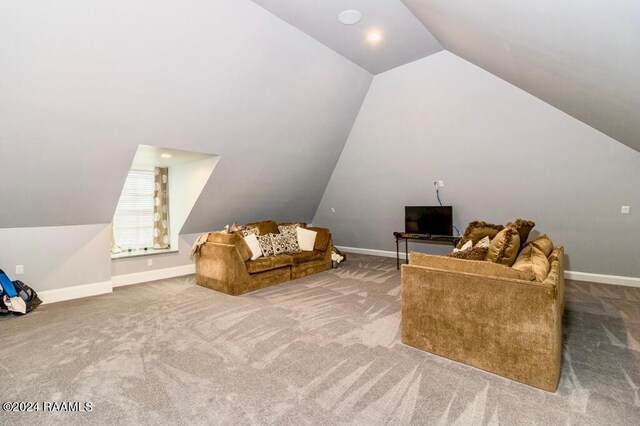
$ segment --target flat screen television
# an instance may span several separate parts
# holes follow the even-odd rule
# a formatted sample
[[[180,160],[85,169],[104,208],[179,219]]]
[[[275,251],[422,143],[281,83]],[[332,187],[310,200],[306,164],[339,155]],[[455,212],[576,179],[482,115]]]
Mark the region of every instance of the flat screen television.
[[[405,206],[405,232],[408,233],[449,236],[453,236],[452,206]]]

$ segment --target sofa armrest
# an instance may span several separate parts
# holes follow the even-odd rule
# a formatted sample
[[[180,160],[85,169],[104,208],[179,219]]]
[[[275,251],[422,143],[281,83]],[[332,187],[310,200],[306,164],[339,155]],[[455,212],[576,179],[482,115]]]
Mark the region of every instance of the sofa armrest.
[[[250,280],[249,274],[242,256],[236,245],[232,244],[215,243],[207,242],[201,247],[200,254],[196,260],[196,280],[198,284],[231,294],[235,294],[234,288]]]
[[[555,390],[559,376],[562,332],[562,308],[556,285],[411,265],[402,265],[402,340],[409,345],[526,383],[548,390]]]
[[[331,233],[328,228],[316,227],[307,227],[307,229],[317,232],[316,239],[314,246],[314,250],[326,251],[329,247],[330,249]]]

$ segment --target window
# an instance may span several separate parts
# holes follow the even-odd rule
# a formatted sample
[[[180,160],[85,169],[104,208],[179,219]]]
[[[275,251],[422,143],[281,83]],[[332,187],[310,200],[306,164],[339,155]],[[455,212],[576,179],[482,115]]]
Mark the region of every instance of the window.
[[[127,177],[113,220],[114,252],[122,250],[152,248],[154,244],[154,205],[155,175],[154,171],[138,170],[131,170]]]

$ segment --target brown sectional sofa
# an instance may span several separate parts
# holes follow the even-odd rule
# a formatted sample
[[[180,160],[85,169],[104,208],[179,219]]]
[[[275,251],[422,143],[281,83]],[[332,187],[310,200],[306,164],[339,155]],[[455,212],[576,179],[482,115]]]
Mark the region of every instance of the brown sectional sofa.
[[[332,245],[330,229],[315,227],[306,228],[317,232],[314,250],[304,252],[282,255],[263,257],[250,261],[251,253],[241,234],[237,233],[230,234],[219,232],[210,233],[206,243],[202,246],[195,261],[196,269],[196,284],[232,295],[238,295],[319,272],[331,269],[332,265],[331,257]],[[262,235],[266,235],[270,233],[279,233],[277,223],[273,221],[264,221],[250,224],[246,227],[257,227]]]
[[[402,265],[402,341],[408,345],[476,367],[548,391],[557,389],[561,365],[562,339],[562,319],[564,308],[564,274],[562,246],[558,246],[549,257],[551,268],[547,277],[541,282],[534,281],[528,274],[503,265],[484,261],[476,261],[411,253],[409,265]]]

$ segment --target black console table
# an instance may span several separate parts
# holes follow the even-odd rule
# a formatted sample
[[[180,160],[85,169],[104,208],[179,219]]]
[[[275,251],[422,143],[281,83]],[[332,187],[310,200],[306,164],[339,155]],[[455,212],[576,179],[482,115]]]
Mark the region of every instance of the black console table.
[[[422,242],[436,244],[450,244],[455,247],[462,237],[446,236],[425,234],[421,234],[398,232],[394,232],[393,234],[395,238],[397,259],[397,269],[400,270],[399,245],[399,240],[405,240],[405,248],[406,264],[409,260],[408,255],[408,242],[409,240]]]

